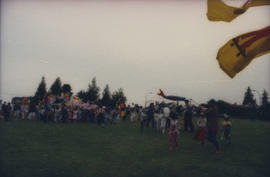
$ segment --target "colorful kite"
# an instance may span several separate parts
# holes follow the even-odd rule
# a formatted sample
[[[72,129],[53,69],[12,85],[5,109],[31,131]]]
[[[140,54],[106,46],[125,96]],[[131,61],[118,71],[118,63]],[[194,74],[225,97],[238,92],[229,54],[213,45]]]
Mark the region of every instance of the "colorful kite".
[[[255,58],[270,52],[270,26],[266,27],[266,28],[241,35],[234,38],[228,41],[224,46],[220,48],[217,55],[217,59],[221,68],[232,78],[239,72],[242,70]]]
[[[242,70],[255,58],[265,54],[270,53],[270,25],[268,27],[255,31],[240,35],[230,40],[223,46],[219,50],[217,55],[217,59],[222,70],[232,78],[238,73]],[[208,0],[208,9],[207,16],[209,20],[214,21],[223,21],[230,22],[238,16],[244,13],[249,7],[265,5],[270,5],[270,0],[249,0],[240,8],[232,7],[227,5],[221,0]]]
[[[208,0],[208,9],[207,16],[210,21],[221,21],[230,22],[240,15],[247,11],[248,8],[250,7],[266,5],[270,5],[270,0],[248,0],[243,6],[239,8],[230,6],[225,4],[222,0]]]
[[[160,92],[156,94],[166,99],[176,101],[185,101],[186,99],[187,98],[176,96],[166,96],[162,90],[160,88],[159,90]]]

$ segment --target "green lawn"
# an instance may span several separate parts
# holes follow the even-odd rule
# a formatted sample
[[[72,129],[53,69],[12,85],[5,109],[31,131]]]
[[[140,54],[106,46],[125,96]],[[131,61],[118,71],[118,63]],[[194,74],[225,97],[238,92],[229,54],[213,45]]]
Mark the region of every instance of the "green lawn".
[[[70,176],[79,177],[95,176],[100,177],[113,177],[135,176],[142,177],[146,176],[165,177],[181,176],[186,177],[214,176],[221,177],[229,176],[238,177],[266,177],[270,176],[268,168],[270,163],[270,122],[266,122],[245,120],[233,120],[233,130],[232,145],[226,145],[223,141],[221,143],[223,154],[214,154],[214,148],[210,143],[206,143],[205,148],[198,145],[192,138],[193,134],[189,133],[180,133],[179,139],[180,149],[169,151],[168,135],[163,135],[148,128],[142,135],[139,130],[139,125],[128,122],[123,122],[116,125],[106,125],[103,129],[95,124],[84,123],[70,124],[63,124],[47,123],[28,121],[17,121],[5,122],[1,119],[0,123],[1,133],[0,141],[1,177],[50,177],[59,176],[66,177]]]

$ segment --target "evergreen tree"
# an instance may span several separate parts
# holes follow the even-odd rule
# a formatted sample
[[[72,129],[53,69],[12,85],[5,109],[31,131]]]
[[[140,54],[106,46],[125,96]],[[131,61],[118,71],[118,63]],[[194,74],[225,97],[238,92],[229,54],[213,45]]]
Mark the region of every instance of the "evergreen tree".
[[[254,100],[254,96],[250,88],[251,87],[248,87],[246,92],[245,95],[243,102],[243,105],[251,105],[249,104],[254,105],[256,104],[255,98]]]
[[[72,89],[70,85],[71,84],[63,84],[62,89],[61,89],[63,93],[67,93],[71,96],[73,93],[72,94]]]
[[[96,82],[96,78],[94,77],[91,82],[92,83],[88,85],[88,89],[86,93],[87,95],[87,100],[93,102],[98,102],[99,96],[100,96],[99,93],[100,88],[97,86]]]
[[[83,102],[87,102],[87,93],[84,91],[82,90],[78,92],[77,95]]]
[[[259,110],[260,118],[260,119],[265,120],[270,120],[270,104],[268,100],[268,95],[266,91],[264,90],[262,97],[262,104]]]
[[[34,97],[36,98],[34,98],[35,102],[37,102],[42,101],[46,94],[46,86],[45,77],[43,76],[41,81],[37,89]]]
[[[107,84],[104,89],[102,94],[102,98],[101,101],[102,105],[109,107],[111,106],[111,104],[112,100],[111,95],[108,84]]]
[[[59,77],[57,77],[55,81],[52,85],[50,89],[52,94],[57,95],[59,96],[61,93],[62,88],[61,85],[61,81]]]
[[[120,90],[114,92],[112,95],[112,104],[114,107],[118,104],[121,103],[125,103],[127,99],[126,96],[125,96],[122,88],[118,89]]]
[[[266,91],[264,90],[262,97],[262,106],[267,105],[269,103],[268,100],[268,95]]]

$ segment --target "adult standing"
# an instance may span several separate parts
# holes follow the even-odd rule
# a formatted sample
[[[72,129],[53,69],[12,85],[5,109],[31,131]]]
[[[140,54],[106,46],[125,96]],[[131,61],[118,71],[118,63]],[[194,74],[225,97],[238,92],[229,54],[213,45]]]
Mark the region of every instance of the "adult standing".
[[[165,132],[170,126],[170,112],[171,112],[169,107],[167,106],[166,105],[163,109],[163,113],[165,120],[165,128],[164,125],[164,119],[161,124],[162,132],[162,133],[166,133]]]
[[[14,106],[14,118],[16,118],[16,119],[20,117],[21,107],[17,102]]]
[[[219,144],[216,137],[218,130],[218,117],[217,119],[218,114],[218,110],[216,104],[217,103],[213,100],[210,100],[208,103],[208,107],[209,107],[205,114],[205,115],[207,119],[207,137],[208,141],[212,143],[215,147],[216,149],[216,153],[220,153],[221,151]]]
[[[36,105],[34,103],[30,103],[29,107],[29,111],[27,112],[29,112],[28,119],[31,120],[35,120],[36,114]]]
[[[142,134],[143,133],[145,126],[145,122],[147,121],[147,117],[146,110],[144,108],[140,108],[139,111],[140,125],[140,129]]]
[[[99,126],[104,127],[105,117],[105,107],[103,106],[102,108],[100,105],[100,109],[99,107],[97,116],[98,120],[98,125],[101,125]]]
[[[185,100],[185,105],[184,120],[184,131],[188,131],[189,127],[190,129],[191,130],[189,131],[194,132],[194,126],[192,120],[192,115],[193,117],[192,112],[192,107],[190,105],[188,100]]]
[[[116,108],[113,108],[111,111],[111,116],[112,120],[111,118],[111,124],[114,124],[116,121],[116,119],[118,115]]]
[[[169,136],[169,140],[170,148],[168,149],[172,150],[174,145],[177,148],[178,147],[177,136],[179,133],[177,125],[178,125],[177,115],[173,109],[170,114],[171,114],[170,117],[170,123]]]
[[[23,104],[21,107],[21,118],[24,119],[27,117],[28,109],[28,104]]]
[[[124,120],[128,120],[126,119],[130,118],[131,114],[131,108],[129,104],[126,108],[126,112],[124,118]]]
[[[147,127],[148,127],[151,120],[152,123],[152,128],[154,128],[155,127],[154,120],[155,107],[153,103],[151,103],[148,109],[147,114],[148,118],[147,119]]]
[[[9,120],[9,116],[8,105],[6,103],[5,101],[1,108],[2,109],[3,117],[4,115],[4,120],[7,121]]]
[[[65,123],[67,122],[68,118],[68,112],[66,107],[65,104],[62,104],[61,110],[62,118],[62,122]]]

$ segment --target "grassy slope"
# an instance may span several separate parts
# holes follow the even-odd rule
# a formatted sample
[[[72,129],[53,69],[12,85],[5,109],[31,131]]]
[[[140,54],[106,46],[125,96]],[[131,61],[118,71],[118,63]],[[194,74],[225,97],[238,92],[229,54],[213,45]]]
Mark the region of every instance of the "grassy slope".
[[[65,177],[72,176],[105,176],[103,177],[115,176],[119,177],[126,176],[172,176],[206,176],[263,177],[269,176],[268,165],[270,162],[269,152],[270,152],[270,123],[266,122],[243,120],[233,120],[233,140],[230,146],[221,143],[224,153],[220,154],[214,154],[214,148],[211,144],[207,143],[205,147],[202,147],[192,140],[193,133],[181,133],[179,138],[180,149],[170,152],[168,146],[168,135],[162,135],[150,129],[141,134],[138,125],[127,122],[114,125],[109,125],[104,128],[99,127],[94,124],[83,123],[73,124],[59,124],[24,121],[15,121],[7,123],[0,120],[1,132],[1,139],[0,143],[1,151],[1,158],[2,176],[35,177],[40,176],[44,177],[61,176]]]

